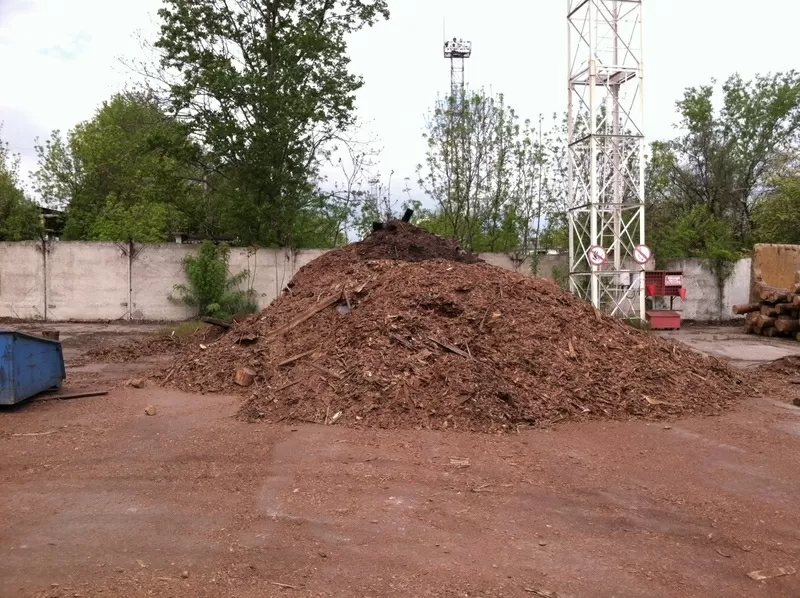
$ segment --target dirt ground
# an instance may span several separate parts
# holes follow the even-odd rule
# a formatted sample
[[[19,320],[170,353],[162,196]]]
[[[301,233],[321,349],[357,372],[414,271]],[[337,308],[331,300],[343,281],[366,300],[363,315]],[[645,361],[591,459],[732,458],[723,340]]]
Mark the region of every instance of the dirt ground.
[[[241,398],[189,395],[148,386],[144,389],[116,388],[107,396],[66,401],[35,402],[0,411],[0,530],[0,596],[41,596],[436,597],[596,596],[601,597],[800,596],[800,577],[796,574],[756,581],[746,576],[750,571],[800,565],[800,477],[796,476],[800,437],[800,411],[781,396],[749,399],[725,416],[664,422],[571,423],[505,436],[409,431],[364,431],[328,426],[287,426],[243,423],[233,418]],[[735,329],[688,328],[672,335],[744,366],[800,351],[800,343],[745,336]],[[90,325],[59,326],[69,361],[97,343],[121,341],[157,328],[97,329]],[[87,384],[117,382],[148,364],[89,364],[69,369],[69,375]],[[144,415],[148,404],[157,407],[156,416]]]

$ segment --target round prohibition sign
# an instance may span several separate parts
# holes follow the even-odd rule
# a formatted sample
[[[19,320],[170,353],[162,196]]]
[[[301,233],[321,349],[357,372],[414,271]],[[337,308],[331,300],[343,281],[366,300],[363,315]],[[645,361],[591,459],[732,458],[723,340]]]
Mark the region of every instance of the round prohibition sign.
[[[606,251],[603,247],[597,246],[591,246],[587,252],[587,258],[589,262],[592,266],[600,266],[607,262],[608,257]]]
[[[652,250],[648,246],[644,245],[637,245],[634,249],[633,255],[634,261],[638,264],[643,265],[649,262],[652,258]]]

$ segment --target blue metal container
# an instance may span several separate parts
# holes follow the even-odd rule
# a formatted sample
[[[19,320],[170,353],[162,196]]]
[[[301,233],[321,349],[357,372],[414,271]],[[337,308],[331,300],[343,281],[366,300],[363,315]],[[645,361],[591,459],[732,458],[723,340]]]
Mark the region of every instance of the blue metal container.
[[[25,400],[45,390],[60,387],[66,376],[61,342],[30,335],[23,332],[0,328],[0,405],[12,405]]]

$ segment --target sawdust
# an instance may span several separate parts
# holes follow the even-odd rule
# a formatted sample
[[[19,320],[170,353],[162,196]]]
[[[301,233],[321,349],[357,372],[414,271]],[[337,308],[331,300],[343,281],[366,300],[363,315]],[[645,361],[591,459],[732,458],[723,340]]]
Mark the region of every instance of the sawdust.
[[[447,241],[408,225],[372,234],[365,242],[330,252],[299,270],[286,293],[263,312],[239,323],[213,345],[180,353],[173,364],[162,373],[162,380],[188,391],[248,393],[239,416],[250,420],[303,421],[337,425],[497,431],[564,420],[646,418],[717,413],[751,390],[741,374],[716,359],[604,316],[551,282],[484,264]],[[257,372],[254,385],[242,390],[233,384],[234,370],[243,365]],[[425,251],[436,259],[424,261]]]

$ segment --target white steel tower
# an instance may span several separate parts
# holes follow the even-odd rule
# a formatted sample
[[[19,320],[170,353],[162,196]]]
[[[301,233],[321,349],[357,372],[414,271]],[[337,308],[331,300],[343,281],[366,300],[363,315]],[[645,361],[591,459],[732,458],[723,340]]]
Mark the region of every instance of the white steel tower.
[[[460,101],[464,91],[465,83],[465,60],[471,56],[472,48],[472,42],[454,38],[450,41],[444,41],[444,57],[450,60],[451,68],[451,95],[456,101]]]
[[[645,302],[644,283],[644,265],[636,262],[648,251],[635,251],[645,243],[644,176],[645,169],[643,119],[642,0],[567,0],[569,61],[568,66],[569,241],[571,290],[608,314],[636,320],[643,319]]]

